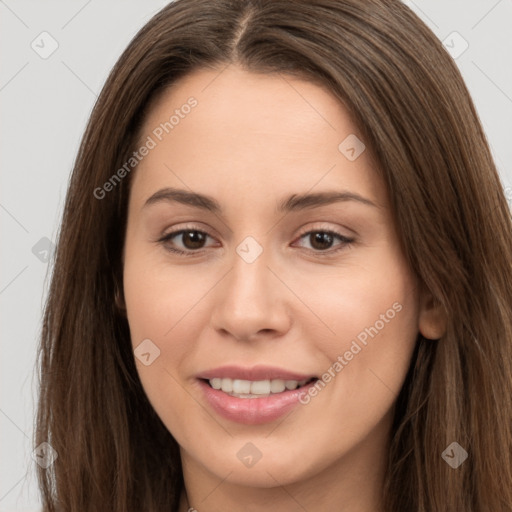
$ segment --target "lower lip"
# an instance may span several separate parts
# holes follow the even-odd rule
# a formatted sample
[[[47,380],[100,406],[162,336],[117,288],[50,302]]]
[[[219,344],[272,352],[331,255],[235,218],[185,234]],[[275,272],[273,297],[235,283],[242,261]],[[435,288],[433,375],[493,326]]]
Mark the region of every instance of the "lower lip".
[[[315,381],[310,383],[295,390],[287,390],[283,392],[260,398],[240,398],[229,395],[223,391],[214,389],[205,381],[200,379],[199,384],[210,406],[220,415],[229,420],[244,424],[253,425],[271,422],[281,417],[299,404],[299,399],[302,394],[307,392],[309,388],[315,384]]]

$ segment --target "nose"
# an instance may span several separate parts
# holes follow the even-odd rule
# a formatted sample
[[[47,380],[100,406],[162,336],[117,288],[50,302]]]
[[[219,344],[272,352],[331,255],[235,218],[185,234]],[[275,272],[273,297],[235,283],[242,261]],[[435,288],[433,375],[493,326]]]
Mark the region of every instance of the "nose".
[[[211,321],[215,330],[225,337],[229,335],[238,341],[253,341],[257,339],[278,337],[284,334],[290,327],[291,323],[290,310],[290,293],[276,275],[280,272],[269,267],[269,260],[265,251],[254,261],[248,262],[235,253],[233,257],[233,264],[231,269],[217,287]]]

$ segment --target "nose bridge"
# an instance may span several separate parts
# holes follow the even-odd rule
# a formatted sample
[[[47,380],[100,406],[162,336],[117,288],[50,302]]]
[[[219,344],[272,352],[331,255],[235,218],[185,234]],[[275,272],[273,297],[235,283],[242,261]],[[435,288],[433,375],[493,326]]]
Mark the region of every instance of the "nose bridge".
[[[214,310],[212,318],[215,328],[227,331],[238,339],[249,338],[261,330],[280,330],[286,328],[288,321],[284,306],[285,297],[279,297],[284,291],[273,274],[268,267],[271,266],[271,251],[267,250],[254,237],[246,237],[235,249],[233,256],[231,269],[226,276],[216,294]]]
[[[232,270],[227,280],[225,293],[227,300],[233,300],[232,307],[241,309],[251,302],[253,312],[257,307],[261,307],[270,300],[269,280],[271,273],[268,267],[269,263],[270,251],[263,249],[263,246],[252,237],[247,237],[236,247],[232,262]]]

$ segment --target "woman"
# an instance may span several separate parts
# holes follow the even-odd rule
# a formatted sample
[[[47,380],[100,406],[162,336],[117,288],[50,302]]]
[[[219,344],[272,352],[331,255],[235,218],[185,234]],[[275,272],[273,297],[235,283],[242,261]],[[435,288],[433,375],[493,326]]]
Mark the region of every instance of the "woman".
[[[137,34],[112,71],[92,113],[69,186],[41,342],[41,389],[35,443],[48,442],[59,456],[52,465],[38,472],[45,510],[165,510],[210,512],[235,510],[402,511],[504,511],[512,508],[512,222],[503,191],[471,98],[456,67],[438,40],[408,8],[396,1],[176,0],[160,12]]]

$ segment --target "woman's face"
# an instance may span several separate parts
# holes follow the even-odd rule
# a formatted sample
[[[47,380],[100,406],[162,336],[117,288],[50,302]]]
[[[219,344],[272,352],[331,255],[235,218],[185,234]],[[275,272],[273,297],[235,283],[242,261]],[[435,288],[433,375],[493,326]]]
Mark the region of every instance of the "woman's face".
[[[252,74],[232,65],[223,71],[200,70],[188,75],[158,99],[145,119],[138,156],[141,160],[133,175],[124,252],[124,297],[138,372],[149,401],[181,447],[184,469],[209,478],[260,487],[291,484],[346,468],[355,471],[380,471],[392,418],[393,406],[406,374],[418,332],[428,325],[416,283],[400,249],[384,183],[379,177],[364,139],[341,104],[321,87],[288,76]]]

